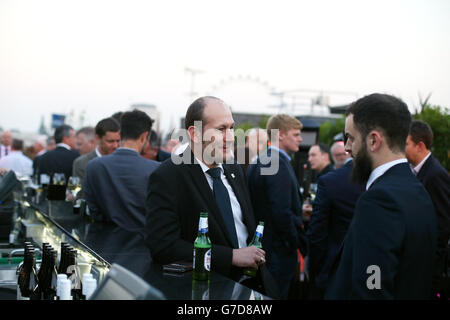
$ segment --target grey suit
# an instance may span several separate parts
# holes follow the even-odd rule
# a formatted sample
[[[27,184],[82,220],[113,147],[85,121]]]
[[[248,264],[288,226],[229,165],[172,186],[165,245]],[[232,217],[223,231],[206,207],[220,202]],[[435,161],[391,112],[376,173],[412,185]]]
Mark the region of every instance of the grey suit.
[[[145,205],[147,193],[147,187],[150,175],[159,166],[158,162],[141,157],[136,151],[125,148],[119,148],[113,154],[94,159],[88,163],[83,188],[87,202],[92,218],[97,221],[112,222],[126,230],[134,232],[141,232],[145,224]]]
[[[83,155],[75,159],[73,166],[72,176],[76,176],[81,178],[82,182],[83,182],[85,175],[86,171],[86,167],[89,161],[98,157],[96,152],[95,150],[91,152]]]

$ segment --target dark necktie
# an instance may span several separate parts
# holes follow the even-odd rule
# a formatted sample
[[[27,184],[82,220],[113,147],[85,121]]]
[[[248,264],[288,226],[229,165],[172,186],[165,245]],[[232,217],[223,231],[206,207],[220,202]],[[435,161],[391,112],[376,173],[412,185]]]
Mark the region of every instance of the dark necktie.
[[[226,228],[228,231],[233,243],[234,248],[238,248],[237,234],[236,231],[230,199],[227,189],[223,183],[221,179],[221,167],[212,168],[206,171],[212,177],[213,181],[213,191],[217,205],[225,223]]]
[[[5,147],[5,156],[9,155],[8,154],[8,147]]]

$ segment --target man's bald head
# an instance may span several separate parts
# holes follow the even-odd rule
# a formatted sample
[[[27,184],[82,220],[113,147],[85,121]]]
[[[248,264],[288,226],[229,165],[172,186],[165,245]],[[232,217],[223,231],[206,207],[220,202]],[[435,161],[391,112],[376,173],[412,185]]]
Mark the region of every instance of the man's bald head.
[[[201,97],[195,100],[189,107],[186,113],[185,120],[185,130],[192,126],[194,126],[195,121],[202,121],[204,126],[208,120],[204,116],[204,109],[208,104],[217,103],[226,104],[222,100],[216,97],[212,96],[204,96],[206,97]]]
[[[1,143],[5,146],[10,146],[12,145],[12,141],[13,139],[12,135],[10,131],[4,131],[1,138]]]

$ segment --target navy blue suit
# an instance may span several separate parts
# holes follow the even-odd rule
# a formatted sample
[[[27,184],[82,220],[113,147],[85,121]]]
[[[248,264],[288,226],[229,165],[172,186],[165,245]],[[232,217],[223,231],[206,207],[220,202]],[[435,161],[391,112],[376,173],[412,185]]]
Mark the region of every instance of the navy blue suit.
[[[95,221],[112,222],[126,230],[139,232],[143,231],[145,220],[147,188],[150,175],[158,167],[159,163],[155,161],[143,158],[134,150],[123,148],[118,148],[113,154],[94,159],[89,162],[86,168],[86,173],[83,188],[91,215]]]
[[[49,151],[38,157],[36,161],[36,170],[35,174],[47,174],[51,176],[55,173],[64,173],[67,180],[72,174],[72,169],[74,160],[81,155],[79,153],[77,150],[69,150],[62,146],[58,146],[53,150]]]
[[[269,148],[266,154],[257,160],[256,164],[249,165],[247,172],[250,194],[255,215],[258,221],[264,221],[263,248],[266,252],[267,267],[279,285],[282,297],[287,297],[289,286],[296,272],[297,260],[297,248],[299,248],[302,254],[306,256],[306,237],[304,233],[301,215],[302,211],[302,205],[299,192],[299,186],[294,172],[288,158],[284,155]],[[261,169],[270,167],[273,163],[273,157],[279,156],[279,171],[273,175],[261,175]]]
[[[434,207],[428,194],[421,183],[416,179],[407,163],[402,163],[393,166],[377,179],[370,189],[363,193],[357,202],[354,216],[348,231],[340,257],[340,262],[334,275],[330,277],[330,282],[325,295],[325,299],[430,299],[431,286],[437,235]],[[371,289],[371,285],[376,284],[378,275],[380,280],[381,287]],[[373,265],[379,267],[379,273],[370,269]]]
[[[318,181],[316,197],[313,204],[313,209],[307,233],[309,244],[309,264],[308,268],[310,277],[315,278],[317,287],[323,290],[326,288],[331,267],[339,251],[353,217],[355,206],[358,199],[364,190],[364,186],[355,183],[351,181],[352,165],[352,161],[348,161],[342,168],[330,172],[320,177]]]
[[[417,178],[421,181],[428,192],[432,200],[436,210],[438,225],[438,232],[436,264],[436,268],[434,280],[434,289],[435,293],[440,292],[439,284],[442,273],[446,272],[445,267],[447,258],[448,247],[448,243],[450,236],[450,180],[449,175],[445,169],[433,155],[429,155],[431,156],[427,159],[417,175]],[[450,287],[446,290],[450,291]]]

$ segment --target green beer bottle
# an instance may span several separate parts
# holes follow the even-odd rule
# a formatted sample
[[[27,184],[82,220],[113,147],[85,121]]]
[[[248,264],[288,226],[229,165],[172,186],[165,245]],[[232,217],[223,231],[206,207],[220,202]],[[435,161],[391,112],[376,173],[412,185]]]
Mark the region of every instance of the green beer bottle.
[[[211,257],[211,243],[208,234],[208,214],[204,212],[201,212],[200,215],[198,233],[197,237],[194,243],[193,262],[193,280],[209,280],[210,275]]]
[[[264,226],[264,222],[260,221],[258,225],[254,236],[249,246],[255,246],[258,248],[262,249],[262,244],[261,242],[263,234]],[[247,268],[245,269],[244,270],[244,274],[249,276],[251,277],[255,277],[257,272],[258,271],[252,268]]]

